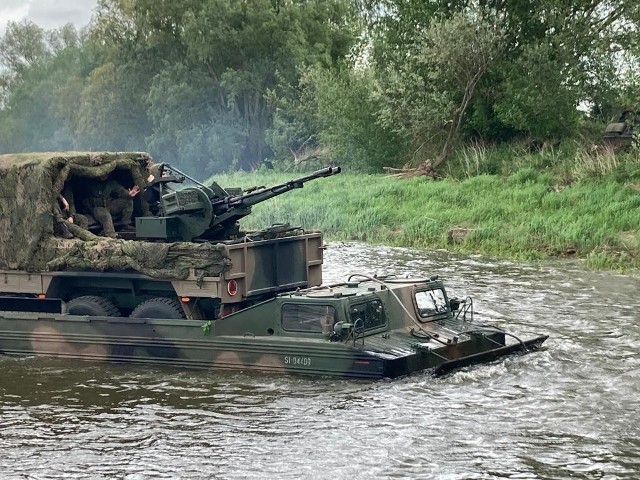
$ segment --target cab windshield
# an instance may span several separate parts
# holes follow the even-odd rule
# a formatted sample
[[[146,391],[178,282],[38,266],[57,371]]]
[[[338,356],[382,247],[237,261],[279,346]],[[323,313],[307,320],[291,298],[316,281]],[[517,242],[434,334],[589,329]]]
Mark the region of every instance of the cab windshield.
[[[415,292],[415,298],[418,315],[422,318],[426,318],[441,314],[448,312],[448,307],[445,293],[443,289],[438,288],[430,290]]]

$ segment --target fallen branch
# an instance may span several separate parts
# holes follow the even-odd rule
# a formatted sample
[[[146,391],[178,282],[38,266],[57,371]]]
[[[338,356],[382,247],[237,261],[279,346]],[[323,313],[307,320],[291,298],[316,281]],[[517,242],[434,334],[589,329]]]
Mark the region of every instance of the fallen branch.
[[[384,171],[388,172],[390,176],[398,178],[412,178],[420,176],[427,176],[436,179],[441,178],[433,168],[431,160],[427,160],[417,167],[413,168],[406,165],[400,169],[391,167],[383,167]]]

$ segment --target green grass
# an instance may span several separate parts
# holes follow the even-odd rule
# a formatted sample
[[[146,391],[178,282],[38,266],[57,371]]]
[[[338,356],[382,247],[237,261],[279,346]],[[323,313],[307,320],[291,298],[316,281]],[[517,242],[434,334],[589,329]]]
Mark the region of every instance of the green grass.
[[[530,167],[524,167],[508,176],[482,174],[461,180],[446,179],[435,181],[426,178],[400,179],[382,175],[368,175],[348,173],[312,181],[302,189],[292,191],[254,207],[253,214],[242,220],[244,229],[260,229],[275,223],[287,223],[307,229],[320,229],[331,240],[358,240],[395,246],[439,248],[468,253],[483,253],[511,259],[537,259],[572,256],[584,259],[587,265],[599,269],[632,270],[640,268],[640,195],[631,183],[622,184],[606,172],[595,179],[590,176],[562,188],[557,187],[557,177]],[[295,178],[298,174],[260,173],[219,176],[215,179],[223,186],[271,185]]]

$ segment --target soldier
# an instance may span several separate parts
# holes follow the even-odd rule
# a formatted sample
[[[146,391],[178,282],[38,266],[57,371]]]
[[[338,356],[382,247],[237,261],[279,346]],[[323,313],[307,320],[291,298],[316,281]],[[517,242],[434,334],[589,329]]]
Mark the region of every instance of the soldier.
[[[140,192],[140,188],[136,185],[129,189],[124,188],[114,179],[109,179],[108,173],[98,179],[91,182],[88,189],[88,194],[83,201],[83,207],[99,222],[103,229],[103,235],[108,237],[117,238],[114,226],[113,218],[121,217],[122,231],[133,231],[135,227],[131,226],[133,210],[133,198]]]
[[[73,218],[68,213],[68,207],[68,203],[62,194],[60,194],[55,201],[53,212],[53,227],[54,235],[60,237],[67,239],[73,238],[74,236],[69,229],[67,224],[65,222]],[[67,209],[65,213],[65,204]]]
[[[165,177],[169,174],[165,169],[165,165],[161,163],[162,164],[152,164],[149,170],[149,175],[147,179],[147,184],[143,193],[146,204],[149,206],[150,214],[154,215],[158,215],[161,196],[161,186],[158,182],[158,178]]]
[[[74,237],[69,228],[68,223],[73,224],[86,229],[89,223],[87,217],[76,212],[71,185],[66,182],[63,193],[59,194],[54,205],[54,235],[64,238],[69,239]]]

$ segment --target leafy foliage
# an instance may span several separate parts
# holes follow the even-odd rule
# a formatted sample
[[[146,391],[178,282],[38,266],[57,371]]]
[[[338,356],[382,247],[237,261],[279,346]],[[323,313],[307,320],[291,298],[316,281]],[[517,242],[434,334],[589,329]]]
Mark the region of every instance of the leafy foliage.
[[[402,152],[403,140],[390,128],[383,125],[378,119],[379,99],[374,93],[376,86],[375,80],[368,70],[353,70],[346,68],[326,69],[316,68],[308,71],[303,80],[307,97],[314,99],[312,116],[319,132],[317,143],[326,146],[330,157],[339,160],[341,164],[362,171],[380,171],[384,165],[392,165]]]
[[[48,58],[61,56],[72,47],[67,29],[58,35],[55,42],[47,43],[47,32],[34,25],[15,25],[9,29],[0,47],[0,59],[8,70],[1,83],[8,107],[0,112],[1,138],[19,138],[16,142],[2,144],[0,149],[16,151],[39,149],[46,145],[57,145],[51,139],[61,134],[38,128],[38,142],[26,132],[34,129],[36,116],[26,116],[31,104],[52,114],[39,119],[43,124],[65,126],[64,140],[57,143],[82,148],[120,150],[160,149],[155,157],[170,160],[203,177],[228,168],[252,169],[273,154],[267,142],[267,133],[273,124],[275,103],[269,100],[269,92],[293,95],[302,69],[311,64],[328,67],[347,55],[356,36],[350,25],[352,17],[350,3],[342,0],[297,2],[262,0],[243,2],[224,0],[194,1],[100,0],[87,37],[82,39],[81,56],[90,69],[58,64],[60,76],[66,76],[67,83],[60,86],[62,106],[51,98],[36,98],[31,93],[36,90],[48,91],[55,97],[46,77],[37,77],[33,74]],[[282,97],[291,104],[298,99]],[[76,95],[68,95],[72,87]]]
[[[99,0],[90,26],[80,33],[69,25],[50,32],[30,22],[9,23],[0,44],[0,152],[67,149],[150,150],[156,158],[172,162],[200,178],[232,169],[254,170],[268,160],[285,169],[311,158],[338,162],[364,172],[380,171],[383,167],[430,162],[435,166],[457,159],[469,145],[488,145],[528,138],[543,140],[579,139],[603,128],[602,123],[621,109],[638,109],[640,42],[640,4],[635,0],[597,0],[586,2],[539,0],[533,2],[408,0]],[[504,161],[474,168],[478,173],[505,171]],[[438,171],[455,173],[461,169],[442,165]]]
[[[414,44],[410,46],[410,54],[402,63],[396,62],[396,67],[388,71],[387,81],[383,83],[385,104],[381,112],[384,124],[408,134],[413,146],[413,156],[422,162],[428,154],[426,144],[441,144],[442,151],[434,163],[434,167],[447,158],[475,93],[476,86],[496,59],[502,47],[503,36],[500,24],[491,23],[460,13],[442,20],[436,19],[430,23],[424,34],[416,38]],[[439,136],[442,140],[437,142]]]

